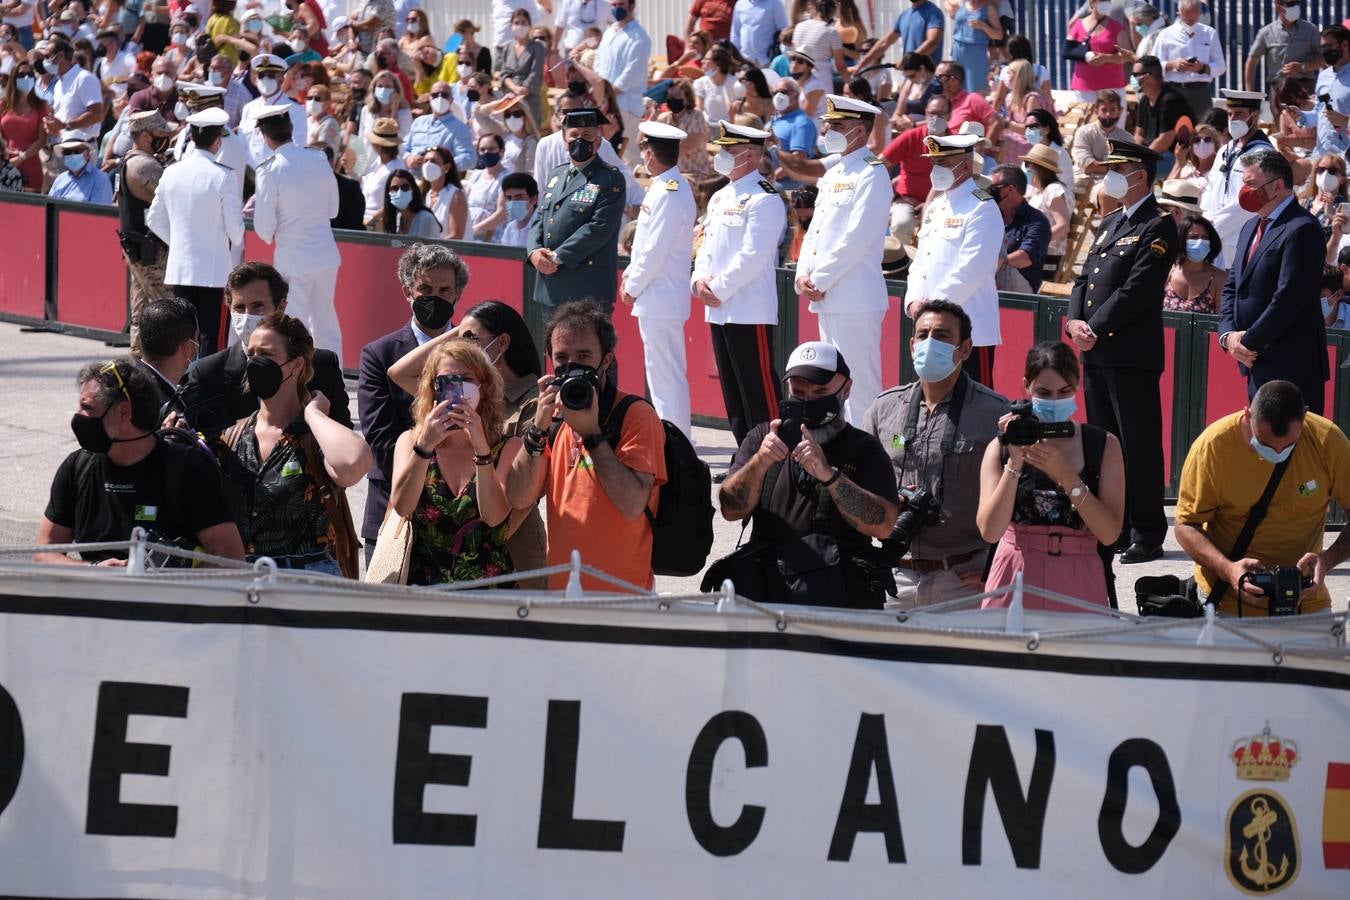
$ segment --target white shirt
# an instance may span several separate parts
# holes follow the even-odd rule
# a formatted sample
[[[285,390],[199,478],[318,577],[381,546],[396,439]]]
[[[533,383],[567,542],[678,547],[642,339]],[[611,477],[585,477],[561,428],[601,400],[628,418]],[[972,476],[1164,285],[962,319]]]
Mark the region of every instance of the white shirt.
[[[102,86],[96,77],[78,66],[72,66],[64,75],[54,77],[52,84],[52,114],[61,121],[67,123],[83,114],[94,104],[101,104],[103,99]],[[97,142],[102,122],[96,122],[83,128],[67,128],[61,132],[61,139],[80,138]]]
[[[25,27],[32,27],[33,23],[33,3],[28,0],[23,0],[20,10],[16,13],[1,17],[4,23],[15,26],[16,28]]]
[[[245,181],[247,165],[247,148],[242,138],[232,131],[226,131],[222,138],[221,146],[215,157],[216,161],[230,169],[235,179],[236,192],[242,197]],[[175,141],[173,156],[177,161],[199,152],[197,146],[188,139],[190,135],[190,129],[184,127]]]
[[[235,264],[235,249],[243,246],[244,230],[241,197],[235,186],[233,173],[209,153],[200,150],[177,163],[166,167],[146,217],[146,225],[169,246],[164,284],[210,287],[224,287],[228,276]]]
[[[693,82],[694,95],[701,100],[703,113],[710,127],[715,127],[720,120],[730,120],[732,107],[735,101],[734,86],[737,80],[731,75],[726,76],[721,85],[716,84],[710,75],[705,74]],[[771,88],[775,82],[769,81]]]
[[[106,57],[97,61],[95,68],[101,83],[108,87],[114,97],[120,98],[126,95],[127,88],[126,80],[136,69],[136,57],[124,49],[110,57]]]
[[[1238,196],[1242,186],[1242,174],[1241,157],[1256,150],[1273,148],[1267,141],[1252,139],[1240,148],[1236,140],[1232,140],[1220,150],[1207,176],[1207,181],[1199,202],[1206,218],[1214,225],[1224,247],[1213,263],[1222,268],[1228,268],[1233,260],[1235,247],[1242,228],[1255,214],[1244,210],[1238,203]]]
[[[690,313],[690,271],[693,252],[693,230],[698,215],[692,189],[678,168],[672,168],[652,178],[639,214],[629,264],[624,274],[623,285],[625,291],[636,298],[632,311],[635,316],[656,320],[686,321]]]
[[[306,145],[308,128],[307,115],[303,106],[280,92],[275,95],[267,98],[260,96],[250,101],[243,107],[239,132],[244,139],[248,150],[248,164],[255,169],[270,157],[273,151],[269,149],[263,136],[257,129],[256,114],[264,105],[287,104],[293,130],[292,141],[302,147]]]
[[[554,168],[571,162],[561,131],[555,131],[540,139],[536,147],[533,174],[541,192]],[[623,173],[627,187],[626,196],[626,205],[639,205],[645,196],[645,190],[637,180],[632,171],[618,156],[609,142],[601,139],[599,155],[600,160],[618,169]]]
[[[461,188],[446,182],[437,194],[433,202],[429,190],[425,199],[428,207],[442,225],[442,234],[448,233],[452,221],[451,206],[456,195],[461,192]]]
[[[531,22],[535,25],[541,24],[541,12],[535,0],[492,0],[492,30],[493,38],[491,46],[495,47],[503,45],[512,40],[511,23],[512,16],[516,10],[523,9],[529,13]]]
[[[612,22],[611,8],[608,0],[562,0],[555,8],[555,20],[557,26],[563,28],[561,47],[565,54],[585,39],[585,29],[592,27],[597,27],[603,30]]]
[[[282,274],[305,274],[335,269],[342,263],[329,223],[338,213],[338,192],[336,179],[323,151],[298,146],[292,142],[277,148],[272,157],[257,168],[253,219],[255,232],[263,241],[276,246],[274,265]]]
[[[473,227],[485,220],[496,212],[501,194],[501,179],[506,176],[504,171],[495,176],[490,174],[485,168],[471,172],[465,188],[468,205],[468,225],[466,230],[471,231]],[[484,241],[491,242],[493,234],[489,233],[481,237]],[[477,239],[471,234],[466,234],[466,238]]]
[[[361,177],[362,190],[365,201],[364,217],[368,220],[377,213],[383,210],[385,186],[389,177],[393,172],[408,169],[400,158],[396,157],[387,163],[379,164]]]
[[[718,190],[709,202],[704,222],[704,232],[689,285],[706,278],[711,290],[723,303],[717,307],[705,307],[705,321],[714,324],[778,324],[778,305],[775,278],[777,251],[786,223],[785,207],[777,193],[766,192],[758,172],[752,171]]]
[[[824,301],[811,301],[810,312],[849,313],[884,311],[888,308],[889,298],[881,268],[884,238],[888,232],[890,206],[893,190],[885,164],[864,146],[845,155],[819,179],[815,211],[801,247],[797,267],[798,276],[808,276],[817,288],[825,292]]]
[[[509,220],[498,230],[495,243],[505,246],[526,247],[530,231],[539,216],[537,203],[531,215],[522,223],[517,220]]]
[[[1226,63],[1223,53],[1223,48],[1215,29],[1198,21],[1193,27],[1178,20],[1160,33],[1154,48],[1157,56],[1164,64],[1164,81],[1176,83],[1191,83],[1216,81],[1226,72]],[[1166,62],[1184,60],[1192,57],[1210,66],[1210,71],[1202,73],[1167,70]]]
[[[919,232],[917,254],[909,269],[905,304],[924,299],[945,299],[963,307],[972,319],[972,337],[975,347],[1001,344],[997,290],[995,276],[1004,242],[1004,222],[996,201],[975,196],[976,186],[971,178],[933,198],[925,212],[924,223]]]
[[[621,24],[616,23],[604,31],[595,59],[595,72],[611,84],[617,95],[619,108],[633,116],[641,116],[643,93],[647,90],[648,72],[651,54],[651,40],[644,28],[632,17]]]

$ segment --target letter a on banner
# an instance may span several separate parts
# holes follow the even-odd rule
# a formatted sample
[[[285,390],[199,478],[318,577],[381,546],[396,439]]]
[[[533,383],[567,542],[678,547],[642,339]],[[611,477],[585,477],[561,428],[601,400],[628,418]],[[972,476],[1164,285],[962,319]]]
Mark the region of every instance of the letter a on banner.
[[[1053,731],[1035,729],[1036,754],[1027,794],[1023,796],[1019,777],[1005,729],[1001,726],[977,724],[966,785],[963,820],[962,865],[980,865],[982,860],[983,828],[986,795],[991,788],[1016,866],[1020,868],[1039,869],[1043,830],[1056,759]]]
[[[906,862],[896,794],[883,715],[863,713],[860,720],[839,814],[827,858],[831,861],[848,861],[851,857],[855,839],[860,832],[880,832],[884,838],[888,861],[893,864]],[[873,770],[877,777],[879,804],[869,804],[865,802]]]

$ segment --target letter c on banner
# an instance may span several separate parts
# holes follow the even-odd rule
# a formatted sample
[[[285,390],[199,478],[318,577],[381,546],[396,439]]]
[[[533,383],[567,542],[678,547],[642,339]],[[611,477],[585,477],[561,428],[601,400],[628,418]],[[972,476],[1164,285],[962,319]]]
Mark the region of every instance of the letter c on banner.
[[[4,812],[15,795],[21,776],[25,751],[24,733],[20,714],[17,705],[7,690],[0,685],[0,813]]]
[[[692,833],[700,845],[712,855],[722,857],[737,855],[749,847],[758,836],[767,808],[757,805],[744,805],[740,815],[731,825],[723,826],[714,821],[711,811],[711,792],[714,759],[722,744],[733,737],[742,744],[746,768],[766,767],[768,762],[767,742],[761,725],[753,715],[743,711],[728,710],[717,714],[707,722],[695,740],[689,759],[686,776],[686,810]]]
[[[1105,856],[1116,869],[1128,874],[1139,874],[1147,871],[1159,862],[1181,826],[1181,815],[1174,782],[1165,752],[1157,743],[1146,739],[1138,738],[1124,741],[1112,752],[1108,762],[1107,783],[1098,823],[1099,837]],[[1130,845],[1124,838],[1122,825],[1128,798],[1128,773],[1135,765],[1144,768],[1149,775],[1159,806],[1159,817],[1147,839],[1137,847]]]

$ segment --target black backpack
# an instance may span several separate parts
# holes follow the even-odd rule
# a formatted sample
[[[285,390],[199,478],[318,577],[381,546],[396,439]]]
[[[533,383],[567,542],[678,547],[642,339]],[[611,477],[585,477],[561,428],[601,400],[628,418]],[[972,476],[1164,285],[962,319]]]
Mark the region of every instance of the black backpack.
[[[692,576],[702,571],[712,547],[714,510],[711,500],[712,479],[708,465],[699,458],[692,443],[678,427],[668,421],[662,420],[665,437],[664,452],[667,481],[659,488],[657,514],[644,509],[653,530],[652,564],[655,574],[674,576]],[[606,436],[611,445],[617,448],[625,413],[633,403],[646,400],[630,394],[616,405],[607,422]]]

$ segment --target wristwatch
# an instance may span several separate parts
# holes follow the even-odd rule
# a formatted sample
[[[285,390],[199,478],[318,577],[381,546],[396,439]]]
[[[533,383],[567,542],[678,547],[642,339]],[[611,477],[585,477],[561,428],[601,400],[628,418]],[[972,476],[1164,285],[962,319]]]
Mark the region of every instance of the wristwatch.
[[[1091,493],[1085,483],[1081,482],[1067,492],[1072,504],[1076,507],[1081,500]]]
[[[582,441],[583,447],[588,451],[592,452],[601,444],[606,442],[607,437],[603,431],[585,437]]]
[[[425,460],[431,460],[435,458],[435,450],[425,451],[414,441],[412,448],[414,453],[419,457]]]

